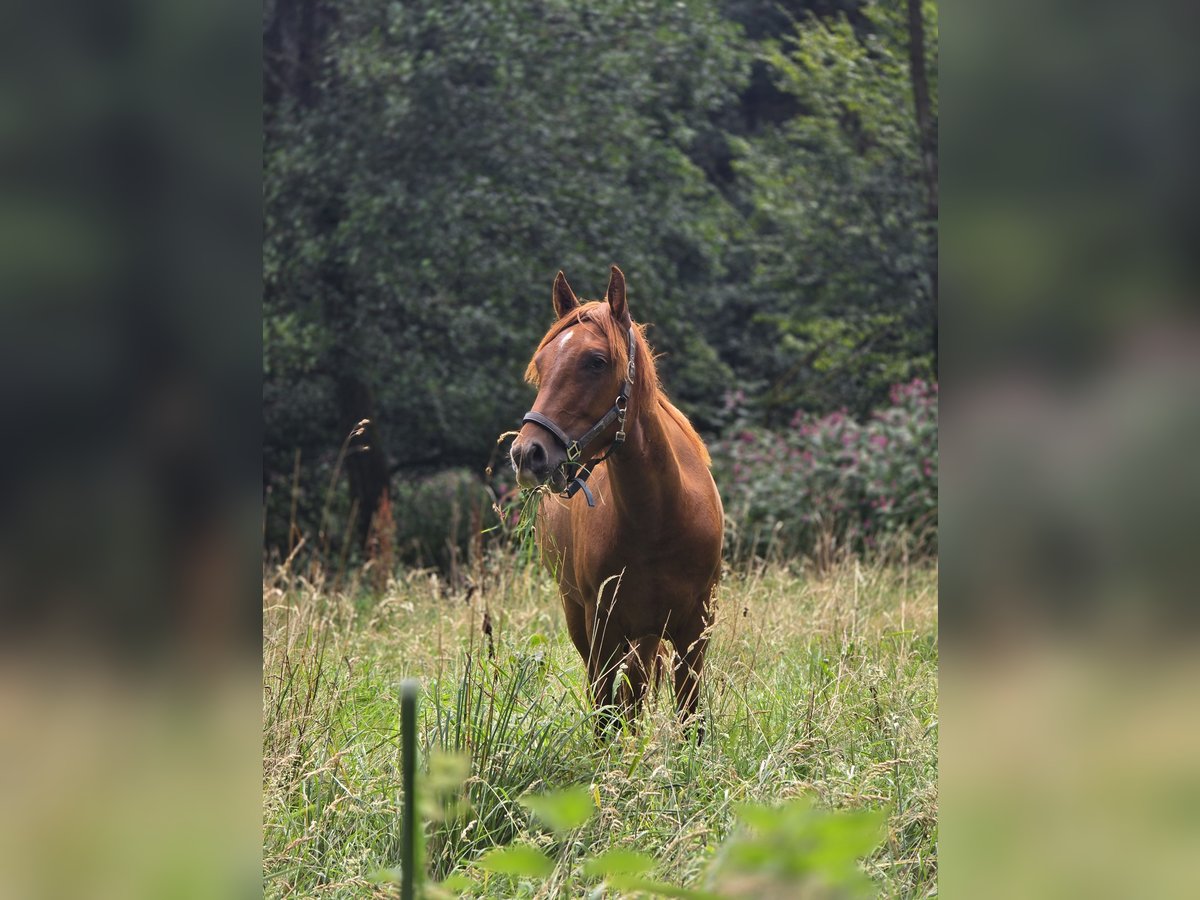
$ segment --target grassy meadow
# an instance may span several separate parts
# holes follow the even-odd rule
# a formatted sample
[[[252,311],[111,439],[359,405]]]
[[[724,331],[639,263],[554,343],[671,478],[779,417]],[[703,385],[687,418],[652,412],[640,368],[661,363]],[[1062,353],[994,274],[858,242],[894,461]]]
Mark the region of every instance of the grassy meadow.
[[[707,735],[699,746],[681,734],[666,679],[635,730],[597,744],[579,658],[566,633],[554,585],[547,575],[506,555],[489,556],[453,589],[434,572],[413,570],[381,586],[365,578],[337,589],[283,568],[268,574],[264,589],[264,887],[270,897],[398,896],[401,825],[399,685],[404,678],[418,678],[422,687],[418,718],[427,887],[431,894],[500,897],[650,896],[597,873],[586,861],[613,849],[637,851],[654,861],[646,877],[673,887],[675,896],[848,896],[854,885],[824,885],[806,867],[836,851],[842,811],[874,811],[879,833],[856,873],[870,893],[893,897],[932,896],[937,891],[937,571],[932,565],[871,565],[850,559],[822,572],[783,562],[727,573],[720,591],[701,700]],[[820,828],[806,856],[783,882],[770,876],[774,851],[760,843],[762,878],[721,879],[719,863],[741,831],[738,815],[743,803],[771,805],[808,797]],[[522,799],[577,785],[590,799],[587,821],[566,829],[548,830]],[[538,847],[554,864],[536,877],[485,870],[479,863],[490,850],[514,843]]]

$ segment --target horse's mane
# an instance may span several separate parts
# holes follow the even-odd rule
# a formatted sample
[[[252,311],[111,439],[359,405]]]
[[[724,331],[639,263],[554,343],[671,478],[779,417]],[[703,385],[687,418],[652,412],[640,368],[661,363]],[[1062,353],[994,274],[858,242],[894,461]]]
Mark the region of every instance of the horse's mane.
[[[669,401],[659,381],[654,355],[645,337],[645,325],[634,323],[636,374],[630,401],[634,411],[660,409],[676,422],[687,441],[701,457],[705,465],[711,465],[710,456],[704,443],[686,416]],[[588,301],[554,323],[538,345],[535,355],[570,327],[588,322],[596,324],[606,336],[612,361],[620,373],[628,366],[628,346],[624,328],[612,318],[610,305],[603,301]],[[534,386],[538,386],[538,374],[532,358],[525,371],[525,380]]]

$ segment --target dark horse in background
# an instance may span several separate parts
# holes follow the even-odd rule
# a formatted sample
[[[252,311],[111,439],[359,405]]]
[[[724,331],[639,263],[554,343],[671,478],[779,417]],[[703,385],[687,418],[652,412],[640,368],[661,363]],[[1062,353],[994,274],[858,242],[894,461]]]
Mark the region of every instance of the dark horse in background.
[[[557,319],[541,341],[525,375],[539,392],[512,447],[511,456],[519,484],[526,489],[545,484],[556,495],[540,505],[536,529],[543,561],[557,578],[570,637],[586,664],[592,698],[601,715],[599,729],[606,732],[618,710],[633,723],[668,640],[673,647],[674,689],[681,722],[694,725],[715,589],[722,569],[723,507],[709,468],[709,453],[687,418],[669,402],[659,385],[652,351],[628,311],[624,275],[613,265],[605,300],[580,303],[560,270],[551,295]]]

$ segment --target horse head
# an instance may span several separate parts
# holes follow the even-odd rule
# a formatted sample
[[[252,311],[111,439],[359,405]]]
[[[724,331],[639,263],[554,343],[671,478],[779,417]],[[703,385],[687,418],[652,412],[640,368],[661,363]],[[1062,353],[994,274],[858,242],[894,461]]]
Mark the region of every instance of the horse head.
[[[573,474],[571,467],[585,471],[601,449],[612,449],[624,439],[626,407],[635,384],[635,369],[630,360],[636,357],[635,328],[629,316],[624,275],[613,265],[604,301],[580,303],[561,270],[554,280],[552,297],[556,320],[541,341],[525,375],[539,392],[511,448],[511,459],[519,483],[524,489],[547,483],[554,492],[563,492]]]

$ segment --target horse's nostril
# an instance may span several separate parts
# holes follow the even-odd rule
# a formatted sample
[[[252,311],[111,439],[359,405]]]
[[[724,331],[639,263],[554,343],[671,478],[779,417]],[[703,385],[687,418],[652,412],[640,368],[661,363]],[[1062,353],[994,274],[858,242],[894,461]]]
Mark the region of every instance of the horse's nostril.
[[[539,441],[529,440],[520,444],[514,444],[511,453],[511,459],[515,470],[519,473],[527,473],[538,478],[543,477],[548,467],[548,454],[546,449]]]

